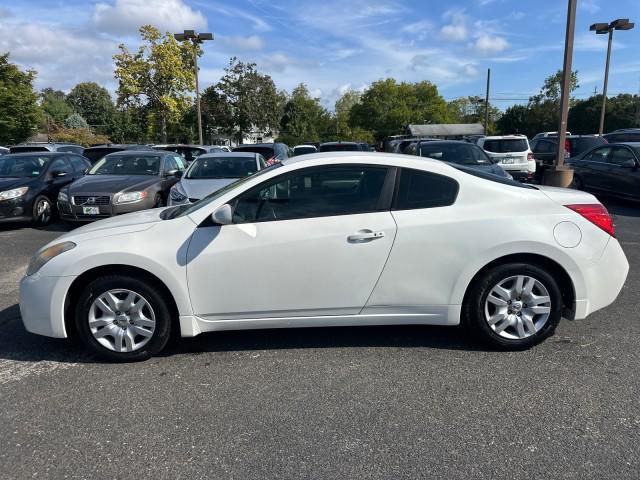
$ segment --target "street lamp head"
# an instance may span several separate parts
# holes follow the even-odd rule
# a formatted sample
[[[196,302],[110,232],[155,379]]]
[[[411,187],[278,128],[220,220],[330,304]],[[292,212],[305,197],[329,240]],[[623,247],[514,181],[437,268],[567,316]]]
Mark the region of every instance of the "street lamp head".
[[[184,41],[185,39],[185,35],[180,33],[175,33],[174,36],[175,40],[180,41]]]
[[[184,30],[184,36],[189,39],[194,38],[195,36],[195,31],[193,30]]]
[[[198,39],[201,41],[209,40],[213,40],[214,38],[212,33],[208,33],[201,33],[198,35]]]
[[[617,29],[621,29],[630,22],[628,18],[623,18],[621,19],[617,19],[611,22],[609,26],[610,28]]]
[[[604,31],[604,33],[607,33],[609,28],[609,24],[605,23],[595,23],[590,26],[590,31],[596,31],[596,33],[600,33]]]
[[[628,22],[614,29],[619,30],[630,30],[634,28],[635,24],[631,22]]]

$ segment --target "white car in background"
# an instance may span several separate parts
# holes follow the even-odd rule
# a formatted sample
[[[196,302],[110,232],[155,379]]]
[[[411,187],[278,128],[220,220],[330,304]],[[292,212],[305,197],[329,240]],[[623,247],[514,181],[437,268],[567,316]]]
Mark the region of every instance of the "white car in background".
[[[241,178],[249,176],[266,167],[266,162],[263,156],[258,153],[248,152],[220,152],[216,153],[203,154],[196,158],[185,171],[180,181],[170,189],[168,205],[177,205],[192,203]]]
[[[317,148],[313,145],[304,144],[302,145],[298,145],[293,147],[293,155],[296,156],[314,153],[317,153]]]
[[[482,137],[478,139],[476,144],[480,147],[495,161],[515,179],[519,181],[529,181],[533,180],[536,169],[536,162],[529,144],[527,137],[524,135],[506,135],[502,136],[492,136]]]
[[[53,337],[78,336],[88,349],[114,361],[143,360],[163,349],[172,335],[193,336],[209,331],[300,327],[415,324],[456,325],[462,323],[486,344],[507,350],[530,347],[552,334],[562,317],[579,320],[613,302],[624,284],[629,267],[606,209],[590,194],[570,189],[538,188],[482,172],[421,157],[363,152],[332,152],[289,159],[241,179],[194,204],[140,212],[104,220],[68,232],[39,250],[32,258],[20,288],[20,311],[27,331]]]

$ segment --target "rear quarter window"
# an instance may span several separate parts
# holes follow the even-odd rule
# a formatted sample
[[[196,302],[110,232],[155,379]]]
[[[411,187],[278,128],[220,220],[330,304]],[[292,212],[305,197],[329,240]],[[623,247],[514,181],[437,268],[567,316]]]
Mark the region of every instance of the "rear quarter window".
[[[455,201],[458,193],[459,187],[458,183],[453,179],[446,176],[418,170],[404,168],[400,170],[400,179],[393,208],[395,210],[402,210],[432,208],[452,205]]]

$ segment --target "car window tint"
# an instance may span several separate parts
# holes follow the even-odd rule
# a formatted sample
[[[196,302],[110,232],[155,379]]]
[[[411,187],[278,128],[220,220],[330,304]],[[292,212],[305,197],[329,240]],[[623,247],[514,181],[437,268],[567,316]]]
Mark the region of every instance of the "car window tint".
[[[164,173],[168,172],[172,170],[177,170],[178,168],[176,162],[172,156],[167,156],[166,158],[165,156],[164,169]]]
[[[86,169],[90,167],[90,166],[87,161],[80,157],[75,155],[71,155],[69,158],[70,161],[72,166],[76,173],[83,173]]]
[[[185,169],[184,162],[183,158],[181,156],[177,155],[176,154],[173,158],[176,164],[179,171],[183,171]]]
[[[80,154],[82,153],[84,149],[82,147],[78,146],[70,145],[66,145],[68,146],[61,146],[57,148],[57,151],[62,152],[68,152]]]
[[[611,149],[610,147],[601,147],[603,148],[598,148],[594,150],[590,153],[585,156],[584,159],[585,160],[593,162],[599,162],[603,163],[607,161],[607,157]]]
[[[327,166],[304,169],[272,179],[248,191],[236,199],[234,212],[234,223],[241,223],[283,220],[362,213],[377,211],[388,169],[384,167],[356,165],[331,167]]]
[[[394,210],[400,210],[417,209],[438,207],[452,205],[457,197],[458,187],[458,183],[454,180],[448,177],[441,175],[423,171],[403,168],[400,174],[400,180],[394,206]]]
[[[240,178],[251,175],[257,171],[257,165],[254,157],[238,156],[225,156],[215,157],[207,155],[197,159],[192,167],[187,174],[186,179],[209,179],[232,178]]]
[[[62,157],[57,157],[59,158],[54,159],[50,165],[49,170],[49,172],[58,171],[67,173],[71,173],[71,169],[70,166],[66,160]]]
[[[543,154],[554,153],[556,147],[556,143],[547,141],[539,141],[537,144],[537,148],[535,149],[535,153],[541,153]]]
[[[526,139],[491,139],[484,142],[483,148],[488,151],[496,153],[524,152],[528,150],[528,143]]]
[[[630,149],[624,148],[618,147],[620,148],[613,148],[611,155],[608,157],[608,161],[613,164],[620,166],[627,166],[635,164],[635,158]]]

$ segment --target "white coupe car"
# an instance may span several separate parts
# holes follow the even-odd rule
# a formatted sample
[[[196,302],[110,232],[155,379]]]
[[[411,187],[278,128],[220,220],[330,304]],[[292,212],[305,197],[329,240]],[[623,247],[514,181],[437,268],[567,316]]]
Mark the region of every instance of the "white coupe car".
[[[36,252],[21,283],[20,309],[28,331],[53,337],[67,337],[73,332],[92,350],[112,360],[142,360],[162,350],[171,335],[193,336],[209,331],[264,328],[407,324],[452,325],[463,323],[491,346],[508,349],[526,349],[552,334],[562,317],[578,320],[614,302],[628,274],[628,262],[615,236],[612,221],[604,207],[590,194],[573,190],[529,186],[429,159],[390,154],[330,152],[289,159],[229,185],[194,204],[150,210],[103,220],[68,233]]]

